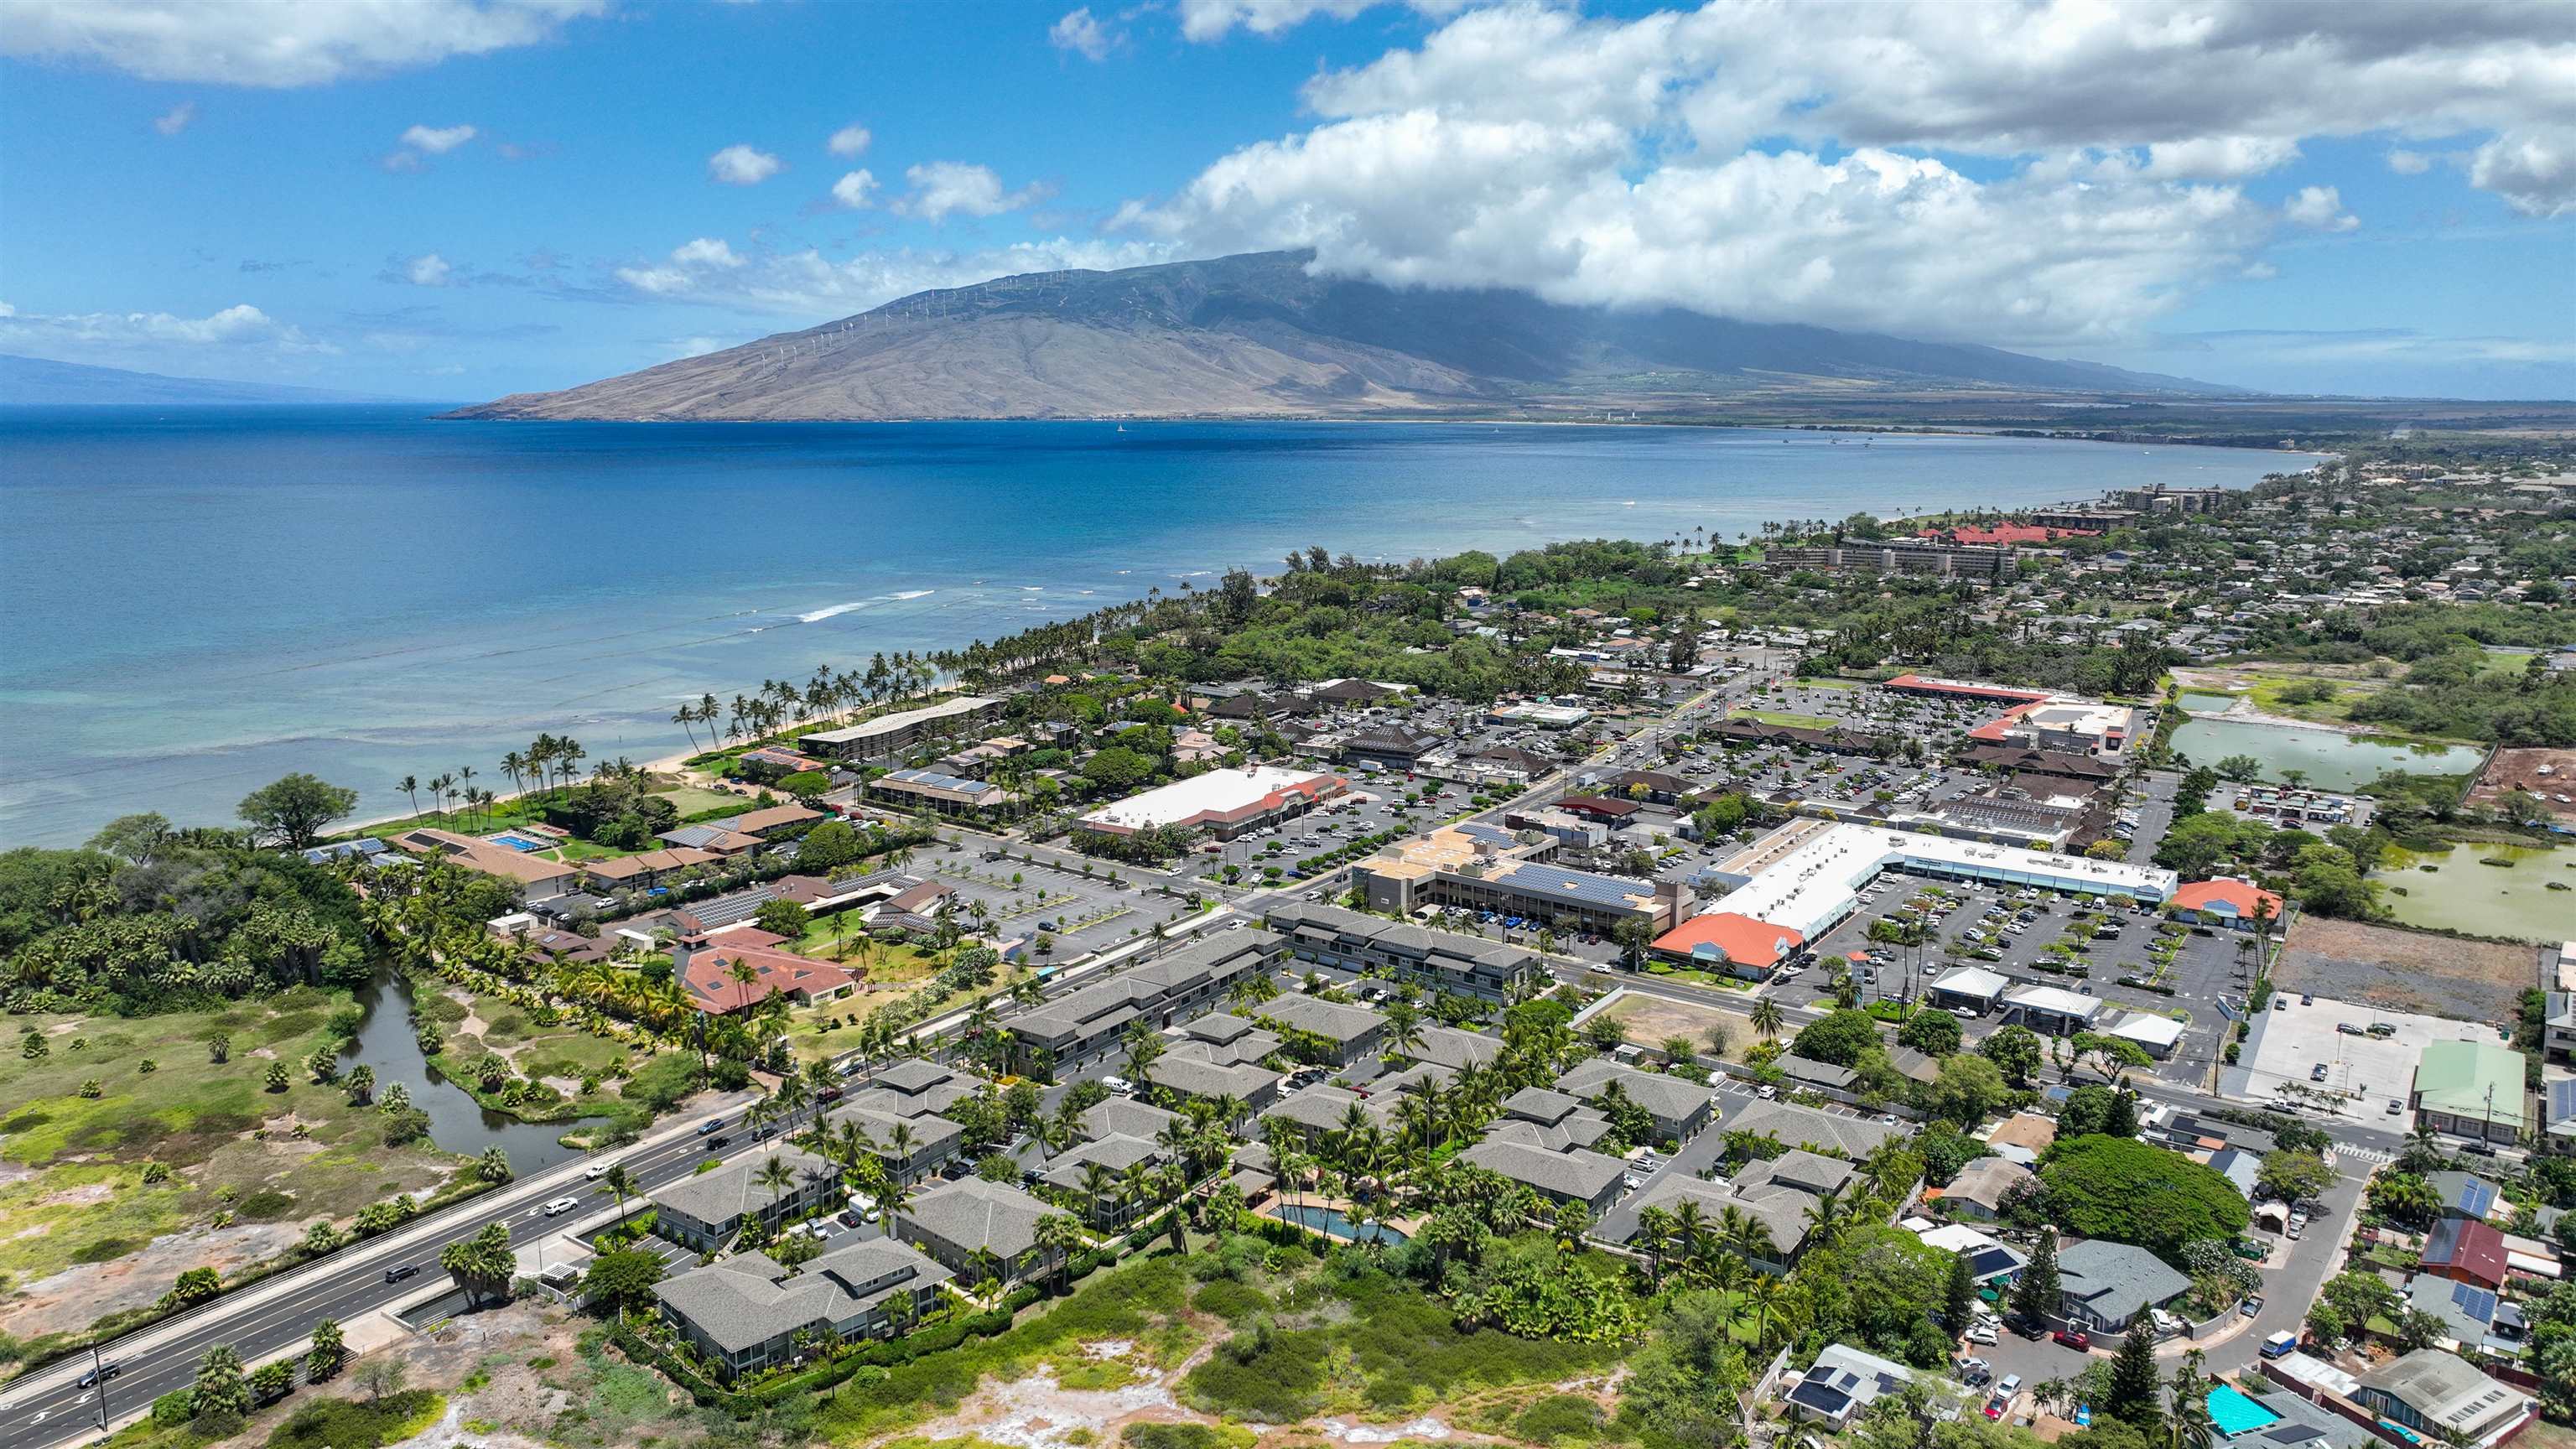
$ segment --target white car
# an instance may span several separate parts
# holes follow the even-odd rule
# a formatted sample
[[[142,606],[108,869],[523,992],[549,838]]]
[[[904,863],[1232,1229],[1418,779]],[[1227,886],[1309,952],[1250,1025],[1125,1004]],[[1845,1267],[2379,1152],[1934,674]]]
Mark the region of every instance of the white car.
[[[1124,1095],[1134,1092],[1134,1083],[1124,1077],[1112,1075],[1104,1078],[1103,1083],[1111,1092]]]
[[[558,1198],[545,1203],[543,1207],[544,1216],[551,1218],[572,1211],[580,1205],[577,1198],[567,1196]]]
[[[597,1180],[606,1176],[614,1164],[605,1161],[594,1162],[586,1167],[584,1175],[586,1179]]]
[[[1992,1322],[1980,1321],[1970,1327],[1965,1336],[1968,1342],[1980,1345],[1995,1345],[1998,1341],[1998,1330]]]

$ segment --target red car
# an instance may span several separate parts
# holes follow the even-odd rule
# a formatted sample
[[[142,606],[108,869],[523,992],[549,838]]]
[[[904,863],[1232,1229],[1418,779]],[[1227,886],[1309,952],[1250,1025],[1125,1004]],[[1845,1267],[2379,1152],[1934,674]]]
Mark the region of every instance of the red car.
[[[2062,1329],[2054,1332],[2053,1337],[2057,1343],[2079,1351],[2088,1350],[2090,1343],[2089,1334],[2082,1330]]]

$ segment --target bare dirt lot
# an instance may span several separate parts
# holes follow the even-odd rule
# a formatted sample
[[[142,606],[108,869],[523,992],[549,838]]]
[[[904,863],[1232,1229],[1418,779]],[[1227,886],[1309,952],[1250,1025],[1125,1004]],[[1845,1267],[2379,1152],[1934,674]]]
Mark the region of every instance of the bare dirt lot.
[[[1672,1035],[1686,1036],[1703,1056],[1708,1055],[1708,1031],[1712,1026],[1723,1027],[1729,1039],[1724,1059],[1739,1062],[1757,1039],[1750,1019],[1742,1013],[1633,993],[1609,1007],[1608,1012],[1630,1042],[1653,1048]]]
[[[2470,789],[2469,802],[2492,808],[2514,790],[2526,791],[2561,821],[2576,820],[2576,804],[2559,803],[2559,797],[2576,796],[2576,750],[2533,748],[2511,748],[2498,751]]]
[[[2293,924],[2272,979],[2277,989],[2333,997],[2463,1020],[2501,1023],[2514,1018],[2520,993],[2537,985],[2537,955],[2529,946],[2464,941],[2380,926],[2303,915]]]

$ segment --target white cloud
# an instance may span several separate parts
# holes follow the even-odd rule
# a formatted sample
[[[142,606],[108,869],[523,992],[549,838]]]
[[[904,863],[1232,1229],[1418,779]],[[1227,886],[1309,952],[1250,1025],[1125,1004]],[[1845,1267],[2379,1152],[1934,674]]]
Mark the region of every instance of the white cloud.
[[[452,266],[437,253],[431,252],[410,259],[402,265],[402,275],[412,285],[427,287],[444,287],[451,279]]]
[[[2536,217],[2555,217],[2576,211],[2576,125],[2561,129],[2509,129],[2476,149],[2469,162],[2472,185],[2500,194],[2517,212]]]
[[[830,153],[836,157],[853,158],[863,154],[868,148],[872,140],[872,135],[869,129],[863,125],[851,124],[834,132],[827,143]]]
[[[2312,185],[2301,189],[2283,206],[2283,214],[2291,223],[2314,229],[2340,232],[2354,230],[2360,225],[2358,218],[2343,210],[2337,187]]]
[[[95,62],[150,80],[284,87],[326,84],[350,76],[434,64],[451,56],[480,54],[547,41],[569,20],[603,13],[607,0],[207,0],[7,0],[0,4],[0,55]]]
[[[182,102],[154,120],[153,124],[157,132],[165,137],[178,135],[191,124],[197,113],[197,103],[191,100]]]
[[[672,261],[683,266],[704,265],[726,268],[740,267],[744,260],[733,251],[725,240],[718,238],[697,238],[675,249],[671,254]]]
[[[1180,0],[1179,9],[1185,38],[1206,43],[1220,38],[1238,26],[1264,36],[1278,34],[1320,14],[1346,20],[1376,5],[1380,0]],[[1470,0],[1412,0],[1412,9],[1428,14],[1448,15],[1463,7]]]
[[[613,274],[622,285],[647,296],[791,318],[801,325],[860,312],[918,291],[968,285],[998,276],[1084,268],[1120,268],[1171,260],[1179,254],[1165,244],[1148,241],[1102,242],[1059,238],[970,251],[895,249],[834,261],[811,249],[784,255],[751,257],[735,268],[684,260],[677,251],[666,264],[620,268]]]
[[[785,168],[778,156],[760,151],[747,144],[736,144],[722,149],[710,156],[707,163],[710,178],[723,184],[743,186],[757,185]]]
[[[400,137],[400,145],[431,155],[442,155],[452,151],[472,140],[479,132],[471,123],[438,128],[416,124],[406,129]]]
[[[2276,137],[2212,136],[2179,141],[2149,143],[2146,162],[2141,174],[2157,179],[2241,179],[2266,173],[2299,158],[2300,152],[2296,140]]]
[[[1077,53],[1095,62],[1104,60],[1117,43],[1118,37],[1085,6],[1067,13],[1057,20],[1049,30],[1049,40],[1056,48]]]
[[[2297,166],[2307,137],[2434,137],[2510,125],[2471,177],[2534,215],[2576,205],[2576,86],[2576,35],[2540,0],[2489,0],[2429,26],[2399,10],[2318,0],[2204,0],[2182,13],[2157,0],[1714,0],[1697,9],[1604,20],[1533,0],[1508,0],[1462,14],[1418,43],[1307,83],[1311,128],[1235,150],[1164,199],[1129,202],[1112,226],[1199,254],[1277,246],[1314,247],[1321,269],[1402,284],[1520,287],[1562,301],[1655,306],[2031,346],[2131,335],[2215,279],[2249,276],[2283,226],[2358,227],[2332,188],[2313,188],[2280,210],[2254,202],[2236,183]],[[1184,27],[1200,39],[1238,25],[1263,33],[1348,6],[1292,0],[1184,0]]]
[[[952,215],[988,217],[1025,207],[1052,194],[1048,187],[1034,183],[1015,191],[1006,191],[994,170],[980,165],[940,161],[908,168],[905,174],[912,191],[895,207],[898,211],[936,223]]]
[[[868,206],[878,184],[870,171],[863,168],[847,172],[832,186],[832,195],[844,208],[859,209]]]
[[[2397,148],[2387,152],[2386,163],[2391,171],[2401,175],[2420,175],[2428,171],[2433,163],[2429,156],[2412,150]]]
[[[223,347],[267,350],[278,353],[335,353],[339,349],[321,342],[245,303],[234,305],[196,319],[165,312],[33,314],[0,304],[0,344],[42,355],[97,355]]]

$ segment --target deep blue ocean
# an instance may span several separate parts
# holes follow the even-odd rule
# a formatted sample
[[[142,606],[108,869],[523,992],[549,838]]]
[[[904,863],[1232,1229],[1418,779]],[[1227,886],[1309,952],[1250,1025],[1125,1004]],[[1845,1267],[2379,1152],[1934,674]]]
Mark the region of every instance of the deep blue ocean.
[[[2241,485],[2306,462],[2279,453],[1993,439],[1678,428],[1371,424],[631,424],[438,422],[410,408],[0,409],[0,845],[75,843],[115,814],[155,808],[183,823],[228,821],[242,794],[292,769],[361,789],[361,819],[406,808],[394,780],[475,765],[479,780],[506,787],[496,760],[542,730],[577,736],[594,759],[665,754],[685,742],[668,717],[681,701],[864,662],[872,651],[948,647],[1242,566],[1271,573],[1288,550],[1314,544],[1376,560],[1525,547],[1567,538],[1754,531],[1766,520],[2091,499],[2114,485]]]

